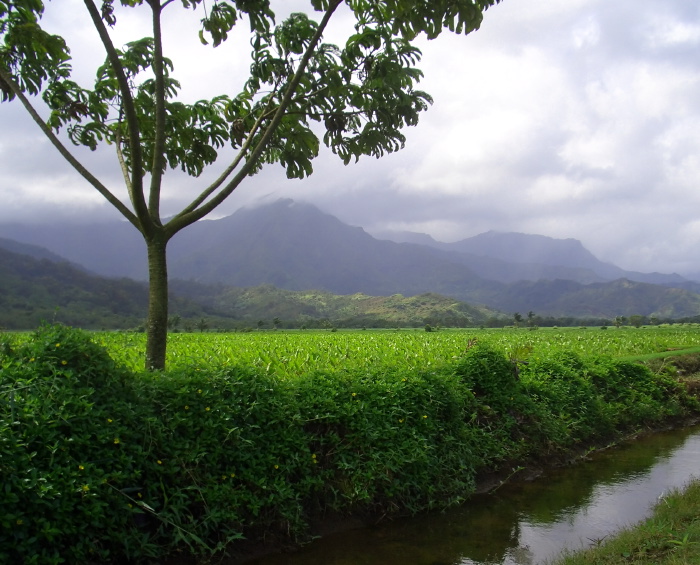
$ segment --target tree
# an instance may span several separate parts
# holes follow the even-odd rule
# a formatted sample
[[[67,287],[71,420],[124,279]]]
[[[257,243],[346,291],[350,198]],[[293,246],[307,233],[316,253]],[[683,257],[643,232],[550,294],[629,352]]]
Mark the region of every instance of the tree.
[[[423,75],[415,66],[421,54],[413,42],[420,34],[435,39],[445,28],[464,35],[480,27],[484,10],[501,0],[310,0],[310,6],[318,15],[318,22],[300,12],[277,24],[270,0],[121,0],[116,8],[114,0],[84,0],[85,10],[106,57],[89,89],[73,80],[71,54],[65,37],[47,32],[41,25],[45,7],[43,0],[0,0],[0,101],[19,101],[69,164],[140,232],[147,248],[149,281],[146,368],[161,369],[165,366],[168,312],[167,244],[175,234],[214,211],[245,180],[267,164],[280,163],[290,178],[302,178],[312,173],[312,160],[318,155],[321,141],[346,164],[364,155],[378,157],[404,147],[403,127],[416,125],[420,114],[432,103],[430,96],[414,87]],[[237,22],[248,19],[252,49],[249,78],[240,92],[188,104],[177,99],[181,84],[174,78],[174,63],[163,53],[163,12],[178,7],[201,19],[200,40],[216,47],[225,43]],[[166,220],[160,216],[166,171],[179,168],[195,178],[218,159],[227,144],[233,148],[233,154],[214,183],[197,188],[190,203]],[[119,197],[72,155],[59,132],[63,129],[71,143],[95,150],[102,142],[113,146],[123,174],[127,200]],[[127,9],[149,18],[152,34],[117,48],[111,36]],[[330,21],[343,10],[355,17],[355,29],[341,48],[322,41]],[[40,118],[38,94],[49,112],[48,121]],[[63,9],[54,2],[51,9]]]
[[[168,318],[167,326],[169,330],[178,331],[178,327],[182,319],[181,316],[176,314],[176,315],[172,316]]]

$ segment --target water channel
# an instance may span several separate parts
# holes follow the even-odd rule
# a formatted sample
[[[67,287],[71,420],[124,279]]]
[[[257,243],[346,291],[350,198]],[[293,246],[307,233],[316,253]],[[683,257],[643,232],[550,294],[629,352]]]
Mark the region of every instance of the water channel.
[[[700,425],[690,428],[654,434],[593,455],[587,460],[566,468],[552,470],[537,480],[504,485],[492,494],[476,496],[462,506],[447,511],[334,534],[318,540],[291,554],[272,555],[249,563],[255,565],[533,565],[557,556],[562,550],[586,547],[626,526],[642,520],[649,515],[651,506],[672,488],[684,486],[694,476],[700,475]]]

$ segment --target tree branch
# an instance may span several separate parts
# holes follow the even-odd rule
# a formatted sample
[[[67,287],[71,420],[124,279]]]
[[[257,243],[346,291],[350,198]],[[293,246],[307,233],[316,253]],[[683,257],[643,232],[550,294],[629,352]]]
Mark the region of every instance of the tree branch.
[[[182,217],[194,211],[222,185],[244,158],[251,146],[253,137],[268,114],[268,109],[262,112],[249,132],[240,150],[232,162],[212,184],[206,189],[185,208],[173,218]],[[272,103],[272,96],[269,101],[268,108]]]
[[[114,195],[81,163],[76,159],[48,126],[35,109],[31,103],[9,73],[0,66],[0,77],[7,84],[23,105],[34,121],[52,144],[73,168],[85,179],[111,204],[131,223],[138,229],[139,225],[138,218]]]
[[[121,137],[121,133],[117,127],[115,135],[115,141],[117,157],[120,166],[127,190],[131,190],[131,180],[121,147],[122,140]],[[117,125],[121,124],[119,121]]]
[[[155,99],[156,103],[155,114],[155,135],[151,168],[151,179],[149,191],[148,209],[151,219],[156,225],[160,225],[160,200],[162,179],[165,165],[164,155],[166,134],[165,129],[166,118],[164,69],[162,43],[161,14],[161,7],[158,1],[152,1],[151,5],[153,14],[152,21],[154,36],[154,51],[153,70],[155,77]]]
[[[287,109],[293,100],[303,74],[333,14],[343,0],[332,0],[320,23],[316,32],[300,61],[298,68],[288,86],[285,94],[260,140],[250,154],[246,162],[232,180],[211,199],[196,209],[184,214],[178,214],[165,226],[170,235],[174,235],[178,231],[204,217],[221,204],[235,190],[251,171],[267,146],[279,124],[284,116]]]
[[[129,132],[129,143],[132,161],[131,182],[127,187],[130,199],[139,222],[138,229],[145,235],[151,232],[151,223],[149,219],[148,211],[144,197],[142,176],[143,164],[138,120],[133,99],[127,78],[117,52],[113,44],[99,12],[92,0],[83,0],[104,47],[109,61],[115,73],[122,97],[122,102]]]

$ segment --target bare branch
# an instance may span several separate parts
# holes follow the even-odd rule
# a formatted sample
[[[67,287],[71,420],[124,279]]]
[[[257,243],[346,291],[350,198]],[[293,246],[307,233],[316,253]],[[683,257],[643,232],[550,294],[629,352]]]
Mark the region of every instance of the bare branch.
[[[117,157],[123,176],[127,190],[131,190],[131,180],[129,172],[121,147],[122,140],[120,131],[117,128],[115,136],[115,141]]]
[[[52,144],[73,168],[84,178],[111,204],[131,223],[140,230],[138,218],[106,187],[81,163],[76,159],[48,126],[35,109],[31,103],[9,73],[0,66],[0,77],[10,88],[23,105],[34,121]]]
[[[165,97],[165,86],[163,60],[161,18],[161,8],[158,1],[153,1],[151,5],[153,14],[152,21],[154,36],[154,49],[153,70],[155,77],[155,99],[156,103],[155,114],[155,135],[151,168],[151,180],[149,192],[148,208],[151,219],[155,224],[160,225],[160,199],[162,179],[165,166],[165,158],[164,154],[166,137],[165,126],[166,120]]]
[[[151,226],[143,193],[142,166],[142,153],[139,126],[133,99],[127,78],[117,52],[112,42],[108,31],[105,26],[100,13],[92,0],[83,0],[97,30],[117,79],[122,97],[122,102],[129,131],[129,143],[132,161],[131,182],[128,186],[130,199],[141,225],[140,230],[145,235],[150,232]]]

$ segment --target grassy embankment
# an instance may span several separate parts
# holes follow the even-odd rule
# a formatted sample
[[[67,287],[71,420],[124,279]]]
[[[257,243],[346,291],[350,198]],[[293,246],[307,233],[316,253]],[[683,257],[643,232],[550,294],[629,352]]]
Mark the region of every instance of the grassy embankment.
[[[669,493],[658,502],[651,517],[637,525],[626,529],[612,537],[600,540],[597,546],[584,551],[572,552],[553,562],[552,565],[684,565],[700,563],[700,480],[695,480],[682,490]]]
[[[640,365],[607,357],[585,357],[559,350],[520,363],[487,345],[470,344],[460,357],[415,370],[372,366],[312,370],[284,380],[272,372],[248,366],[178,368],[163,374],[135,373],[120,366],[85,333],[57,326],[42,328],[26,342],[4,343],[0,352],[0,561],[30,564],[144,562],[183,552],[204,558],[239,545],[239,540],[305,540],[313,519],[330,515],[374,516],[410,514],[461,502],[473,494],[478,476],[539,460],[556,458],[634,430],[698,412],[698,402],[666,371],[655,373]]]
[[[666,493],[655,506],[651,516],[640,523],[600,540],[592,540],[595,546],[585,550],[567,553],[550,565],[647,565],[651,563],[658,565],[684,565],[700,563],[700,479],[695,478],[683,489]],[[658,370],[665,365],[675,372],[680,373],[680,378],[691,391],[699,389],[698,370],[700,366],[700,347],[682,350],[655,353],[644,355],[630,356],[625,359],[646,362]]]

